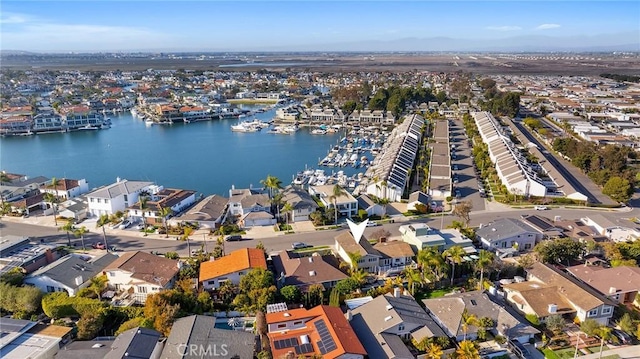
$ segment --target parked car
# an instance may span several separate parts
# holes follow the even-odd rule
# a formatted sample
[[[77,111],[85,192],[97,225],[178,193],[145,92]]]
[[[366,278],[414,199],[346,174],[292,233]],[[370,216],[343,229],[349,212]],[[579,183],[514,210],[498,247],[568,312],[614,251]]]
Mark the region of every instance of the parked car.
[[[379,223],[378,223],[374,221],[369,221],[366,226],[368,227],[372,227],[379,226]]]
[[[454,164],[452,168],[454,171],[458,171],[459,169],[458,165],[456,164]]]
[[[627,333],[621,330],[617,329],[613,329],[611,333],[611,334],[617,338],[619,344],[630,344],[633,342],[633,338]]]
[[[92,248],[97,249],[103,250],[107,248],[106,247],[105,244],[101,242],[97,242],[92,245]]]
[[[143,230],[144,228],[144,223],[138,223],[135,228],[139,230]]]
[[[301,242],[294,242],[293,244],[292,242],[292,247],[294,250],[297,249],[302,249],[312,247],[312,245]]]
[[[132,225],[131,221],[128,220],[124,220],[119,226],[118,228],[121,229],[125,229],[131,226]]]
[[[228,235],[225,237],[225,241],[241,241],[243,239],[242,236],[243,235]]]
[[[458,200],[461,196],[461,194],[460,190],[455,190],[455,196]]]
[[[534,207],[534,209],[539,211],[544,210],[548,210],[548,207],[542,205],[538,205]]]
[[[122,225],[123,221],[119,221],[121,222],[117,222],[117,223],[110,226],[111,229],[117,229]]]

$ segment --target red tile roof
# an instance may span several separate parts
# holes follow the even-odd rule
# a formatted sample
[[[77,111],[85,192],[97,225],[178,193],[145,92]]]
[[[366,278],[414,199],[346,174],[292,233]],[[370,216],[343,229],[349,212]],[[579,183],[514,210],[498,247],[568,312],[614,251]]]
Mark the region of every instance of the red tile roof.
[[[232,252],[228,255],[224,256],[213,261],[203,262],[200,266],[199,281],[201,282],[243,270],[258,268],[267,269],[267,266],[264,251],[256,248],[244,248]]]

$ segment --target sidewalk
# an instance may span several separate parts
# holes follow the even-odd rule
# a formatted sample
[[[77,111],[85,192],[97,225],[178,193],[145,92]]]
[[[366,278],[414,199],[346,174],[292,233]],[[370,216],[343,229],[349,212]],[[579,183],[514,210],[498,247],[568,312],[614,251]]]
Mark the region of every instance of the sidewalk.
[[[602,358],[604,358],[615,354],[619,355],[621,359],[640,359],[640,345],[636,345],[634,346],[628,346],[620,348],[613,349],[607,350],[602,352]],[[578,356],[578,358],[583,359],[598,359],[600,356],[600,352],[591,354]]]

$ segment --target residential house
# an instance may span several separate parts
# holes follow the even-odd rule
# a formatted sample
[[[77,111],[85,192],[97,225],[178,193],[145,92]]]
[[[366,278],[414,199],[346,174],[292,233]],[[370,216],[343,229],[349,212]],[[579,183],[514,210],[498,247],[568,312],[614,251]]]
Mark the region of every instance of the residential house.
[[[181,265],[179,261],[161,257],[149,253],[139,251],[129,252],[123,254],[106,268],[108,283],[109,288],[119,293],[128,293],[123,295],[139,304],[144,304],[148,295],[160,292],[159,291],[172,288],[177,278]]]
[[[344,231],[335,238],[335,253],[344,261],[352,267],[356,267],[370,273],[374,273],[378,271],[379,261],[382,256],[379,253],[367,239],[363,234],[366,227],[367,219],[359,225],[347,220],[351,231]],[[353,263],[351,259],[354,254],[359,256],[358,263]]]
[[[73,179],[61,179],[57,181],[55,188],[51,182],[40,187],[40,191],[44,193],[50,193],[64,200],[74,198],[79,196],[89,191],[89,187],[86,179],[75,180]]]
[[[118,178],[116,182],[110,185],[102,187],[87,194],[89,205],[89,211],[93,216],[110,215],[120,211],[125,211],[127,207],[137,202],[139,194],[144,191],[149,192],[153,182],[141,181],[131,181]]]
[[[215,328],[217,317],[198,315],[194,315],[177,319],[174,323],[165,344],[160,359],[191,359],[207,357],[250,359],[254,358],[256,354],[256,336],[250,332]]]
[[[228,282],[235,285],[239,284],[242,277],[253,269],[258,268],[267,269],[265,254],[262,249],[252,248],[244,248],[232,252],[227,255],[217,259],[201,263],[199,277],[199,283],[207,290],[218,289],[222,283]]]
[[[165,219],[161,214],[162,208],[167,208],[171,209],[171,215],[176,215],[181,213],[195,203],[196,199],[196,191],[191,190],[173,189],[166,189],[161,186],[152,186],[144,212],[145,221],[150,224],[163,224]],[[140,207],[140,203],[138,200],[127,208],[129,217],[135,220],[142,220],[143,211]]]
[[[252,189],[243,189],[237,190],[233,188],[230,191],[230,195],[228,209],[228,215],[239,218],[241,225],[245,227],[274,225],[277,221],[271,212],[271,202],[268,194],[256,191]]]
[[[327,289],[332,288],[338,281],[348,278],[346,274],[338,269],[339,264],[334,256],[324,256],[320,255],[316,252],[310,256],[301,256],[296,253],[289,251],[283,251],[271,256],[271,258],[277,274],[277,283],[279,287],[293,285],[303,289],[315,284],[321,284]]]
[[[428,247],[436,247],[438,251],[442,252],[455,245],[462,247],[467,254],[473,254],[477,252],[472,240],[468,238],[455,229],[444,229],[440,230],[432,228],[423,223],[413,223],[409,225],[403,225],[399,227],[402,241],[410,244],[414,251],[417,252]]]
[[[78,197],[68,199],[65,201],[59,204],[57,212],[59,216],[66,218],[72,218],[77,223],[87,218],[89,213],[88,210],[88,200],[85,194]]]
[[[30,178],[22,175],[5,173],[12,180],[9,182],[4,182],[0,184],[0,192],[2,201],[11,203],[12,211],[20,211],[25,214],[44,209],[50,208],[50,204],[44,202],[44,195],[40,192],[39,188],[49,182],[48,178],[41,176]]]
[[[380,256],[378,263],[378,275],[386,276],[397,275],[399,274],[407,268],[412,268],[416,266],[416,264],[413,260],[414,252],[412,248],[408,243],[401,241],[387,241],[386,239],[382,239],[381,241],[373,246]]]
[[[381,295],[347,312],[346,317],[370,358],[411,359],[415,357],[404,342],[412,338],[419,342],[425,338],[446,337],[445,333],[411,296],[402,295],[400,289],[396,288],[393,295],[389,294]]]
[[[376,203],[366,194],[361,194],[357,199],[358,205],[362,210],[366,211],[368,216],[371,217],[373,216],[382,217],[386,214],[386,207]]]
[[[581,219],[584,224],[595,229],[598,234],[603,235],[616,242],[621,242],[634,241],[640,237],[640,231],[634,228],[625,227],[615,223],[600,214],[594,214]]]
[[[90,285],[92,278],[102,275],[105,268],[119,257],[109,253],[106,253],[93,258],[75,254],[69,254],[35,271],[24,278],[23,282],[28,285],[34,286],[46,293],[50,292],[65,291],[71,296],[75,296],[79,290]]]
[[[530,226],[542,234],[544,239],[565,237],[565,233],[566,229],[547,218],[542,216],[536,215],[522,215],[522,221]]]
[[[136,327],[123,332],[117,336],[111,345],[110,350],[104,357],[104,359],[127,359],[132,358],[159,359],[163,348],[163,342],[159,340],[162,334],[152,329],[140,327]]]
[[[0,275],[1,275],[17,267],[21,268],[23,272],[30,273],[60,258],[60,251],[56,251],[56,245],[31,242],[28,237],[6,235],[0,237]]]
[[[214,229],[218,227],[223,223],[226,216],[226,212],[229,199],[225,197],[217,195],[212,195],[205,198],[186,211],[186,212],[176,217],[170,222],[198,222],[202,228],[207,228]]]
[[[423,300],[426,309],[430,316],[442,327],[449,337],[454,337],[458,342],[465,339],[474,340],[478,337],[478,332],[481,328],[476,324],[468,325],[465,329],[464,322],[464,315],[475,315],[478,319],[487,318],[492,319],[493,325],[485,330],[496,335],[501,335],[524,344],[541,332],[527,323],[520,320],[506,309],[500,305],[492,301],[486,293],[481,291],[468,292],[453,294],[443,297]]]
[[[625,304],[629,304],[634,302],[640,290],[640,267],[622,266],[609,268],[592,265],[578,265],[566,268],[567,272],[585,284],[594,289],[607,298],[617,303]]]
[[[272,354],[274,358],[280,358],[290,354],[296,357],[302,355],[306,357],[315,354],[320,355],[325,359],[343,358],[356,359],[364,359],[367,353],[340,308],[322,305],[309,309],[301,308],[270,313],[266,313],[266,318],[271,349]]]
[[[518,219],[510,218],[501,218],[482,226],[476,232],[477,237],[480,241],[483,248],[493,251],[499,252],[506,249],[512,248],[518,251],[530,251],[542,238],[542,233],[537,231],[529,225]]]
[[[33,128],[34,132],[60,131],[65,131],[65,125],[63,121],[63,117],[53,111],[44,111],[34,116],[33,121]]]
[[[536,262],[527,272],[527,282],[514,283],[503,286],[507,301],[520,312],[534,315],[544,321],[549,315],[558,314],[569,317],[574,317],[581,321],[592,318],[601,324],[607,325],[612,316],[615,303],[597,292],[583,283],[551,266]]]
[[[0,357],[4,359],[50,359],[54,358],[63,344],[71,340],[71,334],[72,328],[64,326],[39,324],[32,321],[15,319],[3,317],[1,320],[2,336],[2,340],[0,340]]]
[[[294,223],[297,222],[309,220],[309,215],[317,210],[319,206],[308,192],[298,187],[292,186],[287,186],[282,192],[282,203],[289,203],[293,208],[290,213],[284,213],[282,214],[289,217],[289,221]]]
[[[319,186],[309,186],[309,193],[317,197],[323,204],[327,208],[333,211],[336,205],[338,209],[338,216],[345,216],[349,218],[356,217],[358,214],[358,202],[352,195],[345,191],[344,191],[338,196],[334,197],[333,195],[334,185],[323,185]]]
[[[423,192],[421,191],[416,191],[412,193],[411,193],[408,200],[407,207],[407,211],[414,211],[418,210],[418,206],[424,206],[425,210],[429,205],[429,196]]]

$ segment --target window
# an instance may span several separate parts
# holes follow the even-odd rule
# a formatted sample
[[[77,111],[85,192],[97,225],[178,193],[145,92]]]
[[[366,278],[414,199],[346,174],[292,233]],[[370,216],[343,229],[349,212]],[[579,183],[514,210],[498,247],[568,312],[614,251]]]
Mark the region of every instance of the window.
[[[97,203],[101,203],[101,199],[99,198],[97,198]]]
[[[398,327],[398,331],[404,331],[405,329],[405,328],[404,324],[399,324]]]
[[[109,203],[109,199],[105,199],[104,202],[105,204]]]
[[[138,286],[137,288],[137,292],[140,293],[147,293],[147,288],[144,286]]]
[[[128,201],[128,197],[125,193],[124,197],[124,201],[127,202]]]
[[[602,312],[603,315],[608,314],[610,314],[612,310],[612,307],[608,306],[604,306],[606,307],[603,307]]]
[[[55,288],[52,286],[47,286],[47,292],[55,292]]]
[[[277,328],[286,328],[287,324],[285,323],[281,323],[283,324],[279,324],[278,323]]]
[[[531,249],[531,243],[526,243],[524,247],[525,250]]]
[[[499,243],[501,244],[501,248],[506,248],[507,244],[506,241]]]
[[[300,319],[300,321],[296,321],[292,324],[297,325],[301,325],[303,323]]]
[[[596,316],[598,314],[598,310],[596,309],[594,309],[588,312],[588,317]]]
[[[94,202],[94,198],[90,198],[90,202],[93,203]]]
[[[115,276],[115,273],[113,272],[108,272],[108,276],[113,277]]]
[[[238,276],[242,276],[246,274],[245,273],[244,271],[240,271],[238,274],[240,275]]]

